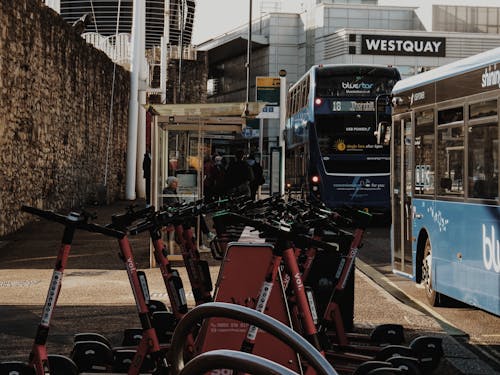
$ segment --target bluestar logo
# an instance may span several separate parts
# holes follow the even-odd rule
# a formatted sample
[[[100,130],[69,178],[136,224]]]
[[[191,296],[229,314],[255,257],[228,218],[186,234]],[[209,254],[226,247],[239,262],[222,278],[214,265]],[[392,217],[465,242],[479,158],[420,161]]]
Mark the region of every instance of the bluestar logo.
[[[496,237],[495,230],[494,226],[491,226],[491,236],[487,236],[486,227],[483,223],[482,227],[483,257],[483,262],[485,267],[487,271],[493,270],[498,273],[500,273],[500,241]]]
[[[343,89],[365,90],[370,90],[373,86],[373,84],[361,82],[359,83],[346,82],[342,82],[342,85]]]

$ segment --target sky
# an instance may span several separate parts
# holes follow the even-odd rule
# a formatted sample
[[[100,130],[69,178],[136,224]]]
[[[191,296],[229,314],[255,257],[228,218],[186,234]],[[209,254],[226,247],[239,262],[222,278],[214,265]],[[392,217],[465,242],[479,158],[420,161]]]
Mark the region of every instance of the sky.
[[[196,0],[196,12],[193,33],[193,44],[199,44],[212,38],[223,34],[237,27],[247,24],[249,19],[250,7],[250,0]],[[486,6],[499,7],[500,3],[496,0],[415,0],[411,1],[393,0],[379,0],[379,5],[404,6],[417,7],[417,13],[427,30],[431,29],[432,7],[433,4],[449,5],[461,5]],[[306,3],[310,0],[281,0],[281,11],[299,12],[301,8],[301,3]],[[262,6],[266,4],[280,2],[277,0],[252,0],[252,18],[257,20],[261,12]]]

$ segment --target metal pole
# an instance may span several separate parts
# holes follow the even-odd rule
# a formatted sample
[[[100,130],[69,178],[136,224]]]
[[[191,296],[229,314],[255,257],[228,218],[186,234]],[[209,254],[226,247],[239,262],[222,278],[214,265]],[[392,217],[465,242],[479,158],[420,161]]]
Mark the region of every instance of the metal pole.
[[[246,103],[250,103],[250,83],[251,65],[251,61],[252,39],[252,0],[249,0],[249,18],[247,44],[247,50],[246,73]]]
[[[139,75],[138,100],[138,121],[136,161],[136,193],[139,198],[145,198],[145,180],[142,173],[142,163],[144,155],[146,152],[146,110],[145,106],[147,97],[146,91],[149,86],[148,77],[149,79],[149,69],[145,54],[145,6],[141,6],[140,21],[142,26],[140,29],[139,49],[138,50],[140,65]]]
[[[160,71],[160,82],[161,98],[161,102],[162,104],[166,104],[166,91],[167,69],[167,47],[168,49],[167,42],[165,38],[166,37],[161,37],[161,48]]]
[[[131,54],[132,58],[131,71],[131,84],[129,106],[128,139],[127,140],[127,159],[126,182],[126,200],[133,200],[137,197],[135,193],[136,175],[137,149],[138,107],[139,76],[142,62],[139,50],[142,47],[140,42],[141,36],[140,27],[144,28],[144,20],[141,20],[141,11],[142,1],[138,0],[134,0],[133,15],[132,40],[132,49]]]
[[[264,119],[260,118],[259,121],[259,153],[260,155],[259,162],[262,168],[263,166],[263,154],[264,156],[263,147],[264,127]],[[258,190],[258,194],[257,198],[260,199],[261,197],[262,189],[262,185],[259,185]]]
[[[161,55],[160,76],[161,102],[166,105],[167,82],[168,72],[168,49],[169,43],[170,9],[170,0],[164,0],[164,25],[163,36],[161,40]]]
[[[182,0],[180,2],[180,18],[179,23],[180,31],[179,50],[178,79],[178,94],[179,100],[181,100],[182,76],[183,51],[183,39],[184,33],[183,35],[184,27],[184,8],[185,2],[186,1]]]
[[[286,76],[286,71],[282,70],[280,72],[280,103],[279,144],[281,151],[280,186],[280,193],[282,196],[285,192],[285,146],[284,133],[286,121],[286,101],[287,97]]]
[[[138,117],[137,140],[137,145],[136,178],[136,192],[138,198],[146,198],[145,184],[145,180],[143,177],[142,161],[146,152],[146,109],[144,106],[146,103],[146,99],[147,95],[145,90],[140,90],[138,94],[138,99],[139,103],[138,110]]]

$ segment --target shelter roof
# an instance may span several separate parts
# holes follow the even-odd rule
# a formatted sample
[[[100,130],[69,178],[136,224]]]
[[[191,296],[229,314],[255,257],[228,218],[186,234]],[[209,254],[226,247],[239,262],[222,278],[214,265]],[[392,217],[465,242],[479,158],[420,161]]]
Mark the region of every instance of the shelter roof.
[[[161,128],[173,130],[198,131],[225,132],[239,132],[245,127],[247,118],[254,118],[260,113],[265,105],[263,102],[237,102],[233,103],[195,104],[155,104],[149,105],[148,110],[155,117]]]

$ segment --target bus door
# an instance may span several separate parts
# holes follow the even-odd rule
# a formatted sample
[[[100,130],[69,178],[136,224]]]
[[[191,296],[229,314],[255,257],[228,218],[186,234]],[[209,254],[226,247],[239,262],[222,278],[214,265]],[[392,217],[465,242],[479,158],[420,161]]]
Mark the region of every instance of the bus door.
[[[409,112],[400,116],[395,117],[393,125],[392,160],[392,230],[392,267],[395,272],[412,275],[412,225],[411,221],[412,215],[413,157],[412,126],[412,117]]]

